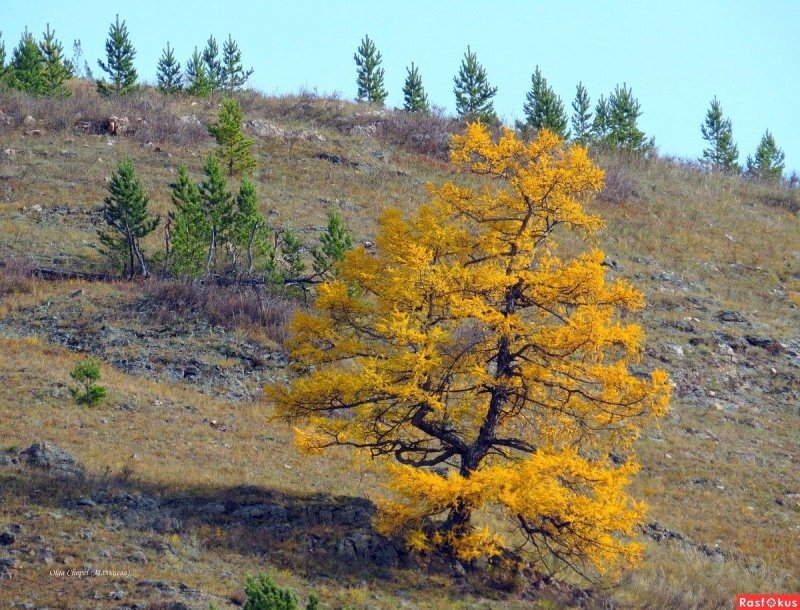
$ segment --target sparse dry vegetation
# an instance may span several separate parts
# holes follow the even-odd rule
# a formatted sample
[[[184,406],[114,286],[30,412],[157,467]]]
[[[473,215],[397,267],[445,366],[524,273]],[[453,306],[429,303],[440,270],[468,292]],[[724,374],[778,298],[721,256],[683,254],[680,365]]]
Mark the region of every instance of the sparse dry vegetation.
[[[107,179],[123,154],[131,157],[151,199],[151,211],[163,217],[170,208],[169,187],[182,161],[196,178],[214,143],[204,127],[218,116],[217,98],[163,97],[148,89],[120,99],[99,98],[89,84],[72,82],[73,96],[58,100],[5,92],[0,98],[0,261],[0,418],[0,531],[19,523],[13,544],[0,550],[15,560],[10,579],[0,580],[0,606],[17,600],[54,608],[113,608],[137,602],[150,609],[177,598],[192,607],[232,607],[246,574],[268,568],[278,584],[304,595],[314,590],[330,608],[568,608],[573,607],[726,608],[739,591],[798,591],[800,528],[798,403],[800,399],[800,201],[798,191],[701,171],[695,164],[665,158],[634,159],[598,152],[595,161],[606,170],[606,191],[588,207],[608,225],[598,238],[612,275],[628,279],[645,294],[647,308],[638,316],[646,335],[640,372],[664,367],[675,382],[671,412],[658,427],[645,429],[636,446],[642,467],[632,493],[650,506],[645,560],[616,587],[587,595],[545,584],[521,593],[496,591],[472,576],[454,577],[447,565],[426,574],[403,567],[343,570],[341,558],[312,554],[313,541],[347,534],[325,524],[279,542],[251,523],[188,518],[162,530],[124,521],[111,505],[79,506],[80,498],[136,496],[195,507],[226,500],[247,505],[273,501],[293,507],[322,502],[316,494],[373,499],[380,475],[367,463],[349,461],[343,453],[309,461],[294,450],[289,427],[271,420],[271,406],[260,397],[263,384],[287,379],[282,343],[292,310],[306,306],[301,299],[243,286],[216,286],[153,279],[141,282],[52,281],[35,274],[38,267],[94,271],[104,269],[95,236]],[[357,242],[372,242],[379,213],[388,205],[409,211],[427,198],[425,184],[453,179],[442,145],[456,127],[449,119],[370,110],[343,100],[306,93],[272,99],[250,92],[239,94],[258,167],[255,177],[263,213],[273,226],[291,225],[310,242],[321,231],[330,208],[339,209]],[[42,476],[10,459],[39,439],[72,452],[88,469],[85,481],[63,481]],[[100,359],[109,399],[90,410],[73,403],[68,390],[70,370],[88,353]],[[67,580],[48,577],[50,570],[84,566],[130,571],[133,577]],[[111,137],[104,126],[111,115],[128,117],[132,132]],[[141,244],[148,255],[163,248],[164,234],[157,230]],[[145,581],[163,581],[173,589],[163,593]],[[563,248],[579,247],[561,234]]]

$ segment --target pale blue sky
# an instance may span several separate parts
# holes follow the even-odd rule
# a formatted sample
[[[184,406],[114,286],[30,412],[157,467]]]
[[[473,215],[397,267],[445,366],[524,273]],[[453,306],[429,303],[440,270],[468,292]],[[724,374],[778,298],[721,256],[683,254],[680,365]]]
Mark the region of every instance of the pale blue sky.
[[[742,163],[768,127],[786,153],[787,171],[800,170],[800,1],[628,1],[592,0],[565,2],[503,1],[335,1],[286,2],[221,0],[131,0],[115,3],[108,0],[3,0],[1,25],[8,55],[26,26],[39,37],[49,21],[70,55],[73,40],[79,38],[95,74],[109,25],[117,11],[126,22],[137,52],[136,65],[143,80],[154,81],[156,62],[168,40],[183,65],[195,46],[202,48],[211,33],[221,42],[230,32],[241,46],[245,63],[256,70],[250,84],[269,94],[315,89],[321,93],[338,92],[349,99],[355,96],[355,67],[352,56],[363,34],[369,34],[383,55],[390,106],[401,106],[405,67],[413,61],[418,66],[431,101],[454,112],[453,79],[468,44],[476,53],[498,91],[494,106],[508,123],[520,117],[531,75],[537,63],[568,109],[578,81],[583,81],[593,101],[625,81],[642,104],[641,127],[656,139],[660,152],[692,159],[700,155],[704,144],[699,130],[710,101],[716,94],[732,124]]]

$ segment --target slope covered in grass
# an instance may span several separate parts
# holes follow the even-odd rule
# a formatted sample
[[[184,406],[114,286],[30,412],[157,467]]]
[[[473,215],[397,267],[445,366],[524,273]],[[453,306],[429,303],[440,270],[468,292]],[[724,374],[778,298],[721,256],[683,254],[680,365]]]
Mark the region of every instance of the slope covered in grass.
[[[264,532],[266,521],[233,518],[236,509],[265,504],[296,512],[307,505],[377,496],[381,472],[342,453],[312,459],[295,452],[288,426],[270,420],[271,406],[261,399],[260,387],[287,375],[281,345],[289,312],[303,303],[272,294],[268,310],[254,308],[250,292],[206,293],[162,280],[145,283],[52,281],[31,276],[31,268],[105,271],[95,237],[108,178],[123,154],[131,156],[158,215],[170,210],[169,187],[182,161],[196,178],[214,143],[204,126],[216,117],[218,100],[166,99],[152,92],[110,101],[81,88],[67,101],[0,95],[0,261],[0,378],[0,451],[0,529],[19,524],[14,543],[0,549],[0,557],[12,558],[11,579],[0,581],[0,603],[25,602],[56,608],[113,608],[136,603],[148,609],[177,599],[193,608],[231,607],[247,573],[272,567],[281,583],[302,591],[317,590],[331,608],[509,608],[589,606],[613,601],[623,607],[729,607],[737,592],[798,590],[800,530],[800,411],[800,230],[798,193],[701,172],[694,165],[669,159],[633,159],[599,154],[596,160],[606,171],[606,189],[589,207],[608,223],[598,240],[614,273],[643,289],[648,305],[639,318],[647,334],[641,369],[666,368],[676,383],[670,416],[639,439],[641,467],[633,493],[650,505],[646,559],[615,588],[594,594],[596,602],[573,590],[507,591],[442,568],[429,575],[401,566],[354,566],[351,575],[339,547],[355,526],[324,522],[282,537]],[[442,118],[417,118],[308,94],[272,99],[249,93],[241,98],[259,166],[255,176],[262,210],[273,227],[292,226],[312,245],[331,206],[340,210],[358,242],[371,242],[380,212],[391,205],[408,212],[426,199],[426,183],[457,179],[446,161],[447,136],[459,127]],[[88,480],[74,484],[39,478],[11,458],[38,439],[71,451],[87,468]],[[93,409],[75,406],[68,394],[69,372],[84,352],[100,357],[109,401]],[[132,575],[115,579],[51,579],[50,569],[116,566]],[[177,520],[164,525],[124,518],[123,511],[147,512],[127,496],[150,498]],[[104,132],[104,122],[112,115],[129,117],[132,132],[114,137]],[[228,503],[215,519],[188,515],[220,501]],[[150,254],[162,248],[164,234],[156,230],[144,245]],[[563,236],[564,250],[579,247]]]

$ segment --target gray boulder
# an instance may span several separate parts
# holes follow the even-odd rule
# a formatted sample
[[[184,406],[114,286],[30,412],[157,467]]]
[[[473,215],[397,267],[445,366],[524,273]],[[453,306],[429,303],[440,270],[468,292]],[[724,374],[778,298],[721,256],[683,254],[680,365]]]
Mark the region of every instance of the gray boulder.
[[[48,442],[37,442],[32,445],[20,453],[20,456],[24,457],[28,466],[49,471],[53,475],[61,477],[69,477],[78,478],[83,477],[85,472],[82,464],[70,453]]]

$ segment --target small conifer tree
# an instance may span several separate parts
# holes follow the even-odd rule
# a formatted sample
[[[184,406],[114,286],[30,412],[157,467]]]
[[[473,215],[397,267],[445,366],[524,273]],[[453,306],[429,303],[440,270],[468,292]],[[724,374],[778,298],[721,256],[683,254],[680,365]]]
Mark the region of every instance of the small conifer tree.
[[[125,20],[121,24],[117,14],[115,22],[110,25],[108,37],[105,46],[107,61],[98,60],[99,67],[108,75],[110,82],[102,79],[96,81],[98,92],[103,95],[122,95],[132,92],[138,88],[136,83],[138,76],[134,63],[136,52],[130,40]]]
[[[766,182],[779,182],[783,175],[785,155],[783,150],[778,147],[773,136],[768,129],[763,136],[756,150],[754,157],[747,156],[746,167],[746,172],[748,176],[754,179]]]
[[[256,268],[266,271],[266,276],[272,276],[274,272],[275,258],[274,249],[269,242],[269,231],[264,218],[258,208],[258,199],[254,183],[245,177],[241,182],[236,198],[236,214],[233,230],[233,242],[236,254],[246,256],[245,273],[252,274]]]
[[[63,46],[55,37],[55,30],[51,31],[48,24],[42,40],[39,44],[43,59],[42,67],[45,84],[45,95],[60,97],[68,97],[72,92],[65,87],[65,81],[75,76],[72,63],[63,58]]]
[[[532,76],[532,84],[531,89],[526,95],[526,99],[523,108],[526,119],[525,125],[537,132],[542,129],[548,129],[557,135],[562,141],[569,138],[568,120],[561,100],[549,85],[537,65]]]
[[[707,112],[704,124],[700,127],[703,138],[709,144],[708,148],[704,149],[701,161],[705,166],[714,171],[733,173],[738,173],[741,169],[737,163],[739,152],[732,136],[732,125],[729,118],[724,118],[720,102],[714,97]]]
[[[328,221],[326,230],[320,237],[320,247],[312,250],[313,269],[320,278],[326,279],[336,275],[336,268],[343,259],[347,251],[351,249],[353,245],[352,236],[347,228],[341,215],[336,209],[330,209],[328,215]]]
[[[73,73],[74,77],[81,78],[80,73],[83,61],[83,53],[82,44],[80,39],[74,39],[72,47],[72,57],[68,62]]]
[[[0,31],[0,90],[5,84],[7,75],[6,56],[5,42],[2,38],[2,31]]]
[[[497,88],[490,86],[485,68],[478,62],[476,54],[468,47],[458,73],[454,78],[454,92],[456,99],[456,109],[460,118],[469,122],[479,120],[485,123],[492,123],[497,121],[492,99],[497,94]]]
[[[250,150],[254,143],[252,139],[246,138],[242,131],[242,124],[244,116],[240,103],[234,98],[224,98],[222,102],[218,122],[208,127],[209,133],[214,136],[218,145],[216,153],[219,158],[224,164],[229,176],[248,172],[256,167],[256,161]]]
[[[175,57],[173,50],[168,41],[165,49],[164,49],[157,65],[157,81],[158,89],[163,93],[169,95],[180,92],[182,88],[181,75],[181,66]]]
[[[202,58],[206,74],[209,80],[212,93],[221,89],[224,83],[224,68],[219,56],[219,47],[213,35],[211,34],[202,53]]]
[[[323,610],[322,605],[319,599],[315,594],[311,593],[309,596],[308,602],[304,610]]]
[[[603,94],[601,94],[595,107],[594,118],[592,124],[592,141],[599,144],[603,142],[607,136],[609,131],[609,113],[608,102]]]
[[[209,229],[209,236],[205,270],[207,278],[215,269],[215,258],[218,247],[228,242],[235,219],[234,199],[232,193],[227,190],[227,183],[216,156],[212,155],[207,158],[204,168],[205,180],[199,185],[199,189],[205,218]]]
[[[382,62],[382,56],[369,36],[365,35],[354,56],[357,67],[357,100],[369,102],[382,107],[388,94],[384,86],[384,70],[379,66]]]
[[[404,110],[411,112],[420,112],[426,114],[430,112],[430,108],[427,95],[424,89],[418,69],[412,61],[410,68],[407,68],[407,74],[403,89],[404,99]]]
[[[8,81],[11,88],[35,95],[45,94],[47,87],[44,72],[44,58],[40,48],[37,44],[33,35],[26,30],[22,35],[18,46],[14,49],[8,71]]]
[[[620,88],[618,84],[607,100],[601,96],[595,111],[594,132],[595,142],[606,147],[631,153],[642,153],[646,152],[655,146],[652,138],[648,139],[642,130],[638,126],[638,119],[642,113],[639,101],[633,96],[631,88],[624,84]]]
[[[108,187],[109,194],[104,200],[103,216],[109,228],[98,230],[99,238],[103,246],[103,252],[114,260],[120,260],[119,255],[124,254],[122,263],[129,278],[135,274],[137,262],[142,276],[147,277],[148,271],[145,259],[140,246],[140,240],[153,231],[159,223],[159,218],[148,216],[148,198],[145,194],[141,183],[135,172],[131,158],[125,157],[119,163],[116,171],[112,177]]]
[[[302,249],[303,245],[296,232],[290,226],[281,232],[280,239],[280,267],[278,277],[279,280],[284,281],[299,278],[305,270],[306,266],[302,258]]]
[[[184,277],[197,277],[203,274],[208,248],[210,229],[207,222],[198,187],[190,177],[186,166],[182,163],[178,169],[178,181],[172,185],[171,199],[175,209],[169,212],[168,229],[168,265],[174,274]]]
[[[252,68],[245,70],[242,64],[241,52],[235,40],[229,35],[228,40],[223,43],[223,56],[222,60],[223,82],[223,89],[229,92],[238,90],[242,88],[254,71]]]
[[[204,97],[210,94],[213,88],[200,53],[196,46],[193,53],[187,62],[185,78],[186,84],[186,92],[193,96]]]
[[[573,140],[577,143],[584,146],[590,142],[592,130],[592,121],[591,102],[587,91],[580,81],[576,88],[576,94],[572,104],[573,113],[571,121],[573,134]]]
[[[70,393],[78,404],[84,404],[90,406],[95,406],[104,400],[107,396],[107,392],[106,388],[96,383],[101,377],[99,360],[92,358],[86,358],[76,365],[70,373],[70,377],[83,387],[69,387]]]

